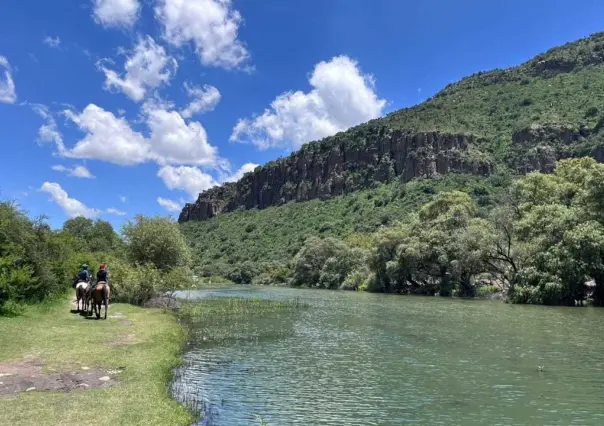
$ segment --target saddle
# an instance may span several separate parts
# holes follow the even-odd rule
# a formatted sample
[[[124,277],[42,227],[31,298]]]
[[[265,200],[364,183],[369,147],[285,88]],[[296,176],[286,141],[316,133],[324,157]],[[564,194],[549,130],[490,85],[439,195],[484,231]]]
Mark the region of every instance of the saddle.
[[[100,291],[104,291],[107,284],[107,283],[103,281],[99,281],[95,286],[95,290]]]

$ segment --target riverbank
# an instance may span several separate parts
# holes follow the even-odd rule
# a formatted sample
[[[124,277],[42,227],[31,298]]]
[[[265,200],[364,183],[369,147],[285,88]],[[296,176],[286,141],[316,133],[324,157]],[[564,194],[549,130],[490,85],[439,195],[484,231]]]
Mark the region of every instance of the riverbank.
[[[0,318],[0,424],[23,425],[85,425],[189,425],[195,418],[169,395],[169,382],[173,368],[179,365],[181,351],[185,342],[185,331],[178,323],[174,315],[158,309],[144,309],[125,304],[111,304],[107,320],[90,320],[70,312],[69,300],[65,298],[58,302],[28,307],[22,316]]]

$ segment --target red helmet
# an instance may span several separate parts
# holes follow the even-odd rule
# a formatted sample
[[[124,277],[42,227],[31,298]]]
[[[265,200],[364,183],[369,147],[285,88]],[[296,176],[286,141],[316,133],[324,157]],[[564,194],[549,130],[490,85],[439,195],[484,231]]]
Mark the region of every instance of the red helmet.
[[[106,269],[106,264],[100,264],[100,270],[102,270]]]

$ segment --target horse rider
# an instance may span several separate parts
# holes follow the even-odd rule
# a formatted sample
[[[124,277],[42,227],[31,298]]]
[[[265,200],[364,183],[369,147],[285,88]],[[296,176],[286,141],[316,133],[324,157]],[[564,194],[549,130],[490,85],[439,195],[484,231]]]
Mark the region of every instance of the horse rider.
[[[78,274],[74,283],[74,287],[76,287],[79,282],[82,282],[89,283],[90,279],[90,275],[88,271],[88,265],[84,263],[81,267],[81,271]]]
[[[99,270],[96,275],[97,283],[97,284],[101,283],[108,284],[108,276],[106,264],[102,264],[99,266]]]

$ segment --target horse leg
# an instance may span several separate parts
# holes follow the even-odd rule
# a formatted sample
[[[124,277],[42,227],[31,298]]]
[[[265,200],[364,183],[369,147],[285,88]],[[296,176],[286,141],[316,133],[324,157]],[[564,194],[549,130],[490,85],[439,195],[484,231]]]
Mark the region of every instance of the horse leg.
[[[107,317],[108,299],[108,291],[106,286],[103,286],[102,294],[103,298],[103,302],[105,309],[104,319],[108,318]]]

